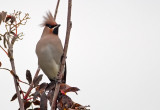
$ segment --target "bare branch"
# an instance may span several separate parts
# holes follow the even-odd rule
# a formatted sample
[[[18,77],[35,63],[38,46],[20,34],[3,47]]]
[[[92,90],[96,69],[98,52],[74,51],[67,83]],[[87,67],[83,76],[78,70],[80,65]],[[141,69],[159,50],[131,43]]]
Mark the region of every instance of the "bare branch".
[[[17,83],[18,85],[17,79],[14,77],[13,77],[15,85],[15,87],[18,98],[20,109],[20,110],[24,110],[24,104],[21,98],[19,89]],[[13,57],[10,57],[10,61],[13,72],[16,74],[15,65]],[[12,47],[9,46],[9,52],[11,56],[13,56],[13,52]]]
[[[6,68],[0,68],[1,69],[6,70],[10,72],[12,70],[10,70]]]
[[[22,13],[17,13],[19,14],[15,14],[16,18],[19,17],[19,22],[12,26],[11,29],[13,31],[17,30],[15,29],[17,28],[21,25],[26,25],[28,19],[30,19],[29,16],[28,12],[27,15],[26,13],[22,20],[20,17],[20,14]]]
[[[56,18],[58,10],[60,0],[58,0],[57,3],[54,15],[54,21],[56,21]]]
[[[71,26],[71,12],[72,0],[68,0],[68,10],[67,23],[67,27],[66,36],[64,48],[63,53],[63,58],[61,63],[59,72],[58,77],[59,80],[60,78],[60,82],[58,82],[57,81],[56,86],[52,102],[51,109],[51,110],[55,110],[56,108],[57,97],[59,92],[60,84],[61,81],[63,76],[64,76],[63,69],[64,71],[64,64],[65,66],[67,52],[69,41]]]

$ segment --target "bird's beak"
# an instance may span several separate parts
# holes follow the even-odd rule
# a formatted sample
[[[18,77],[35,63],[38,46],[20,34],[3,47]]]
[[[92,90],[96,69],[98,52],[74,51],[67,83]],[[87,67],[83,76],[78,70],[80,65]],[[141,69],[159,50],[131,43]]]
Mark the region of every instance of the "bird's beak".
[[[59,24],[58,23],[56,27],[55,25],[55,28],[62,26]]]
[[[56,28],[58,28],[62,25],[58,24],[53,28],[49,30],[52,32],[54,32],[52,31]]]
[[[60,24],[57,24],[53,29],[54,31],[55,28],[59,28],[60,26]]]

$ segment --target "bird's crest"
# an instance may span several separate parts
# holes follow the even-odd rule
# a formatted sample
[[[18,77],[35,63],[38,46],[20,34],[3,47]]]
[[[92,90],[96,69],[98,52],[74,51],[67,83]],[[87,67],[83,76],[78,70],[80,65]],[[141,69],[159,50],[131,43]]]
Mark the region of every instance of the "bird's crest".
[[[47,24],[52,25],[57,25],[57,23],[55,22],[53,17],[50,11],[49,10],[46,14],[46,16],[43,16],[44,20],[42,24],[40,25],[42,26],[46,26]]]

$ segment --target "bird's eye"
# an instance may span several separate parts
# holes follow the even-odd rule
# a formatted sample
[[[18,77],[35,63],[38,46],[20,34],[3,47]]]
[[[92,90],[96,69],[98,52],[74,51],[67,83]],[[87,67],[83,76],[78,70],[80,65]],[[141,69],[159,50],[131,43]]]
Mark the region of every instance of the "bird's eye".
[[[54,27],[54,25],[46,24],[47,27],[52,28]]]
[[[52,28],[52,26],[50,25],[47,27]]]

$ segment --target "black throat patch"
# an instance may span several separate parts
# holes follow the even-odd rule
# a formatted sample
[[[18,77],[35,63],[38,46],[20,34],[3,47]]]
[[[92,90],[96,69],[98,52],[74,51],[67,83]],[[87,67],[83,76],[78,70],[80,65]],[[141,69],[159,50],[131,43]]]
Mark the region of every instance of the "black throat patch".
[[[58,35],[59,27],[55,27],[57,28],[54,28],[53,33],[54,34]]]

